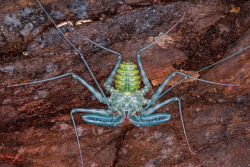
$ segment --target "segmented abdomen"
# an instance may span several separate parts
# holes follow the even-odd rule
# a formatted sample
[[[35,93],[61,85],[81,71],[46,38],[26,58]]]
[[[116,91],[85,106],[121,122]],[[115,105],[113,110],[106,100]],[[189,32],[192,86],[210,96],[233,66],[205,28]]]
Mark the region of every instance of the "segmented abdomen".
[[[140,85],[139,77],[140,79],[139,72],[137,69],[137,65],[130,61],[125,61],[121,63],[117,71],[117,73],[115,83],[116,83],[115,86],[118,90],[125,92],[133,92],[139,89],[139,83]]]

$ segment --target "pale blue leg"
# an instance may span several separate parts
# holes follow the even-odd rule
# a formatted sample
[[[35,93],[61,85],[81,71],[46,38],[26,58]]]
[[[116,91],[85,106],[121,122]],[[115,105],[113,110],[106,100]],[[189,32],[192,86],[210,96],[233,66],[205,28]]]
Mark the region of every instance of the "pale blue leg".
[[[87,40],[92,43],[96,45],[101,48],[106,50],[117,55],[118,55],[118,56],[116,64],[107,80],[106,81],[104,85],[105,89],[108,91],[110,91],[112,87],[110,86],[116,74],[117,70],[118,69],[120,64],[122,60],[122,55],[119,53],[113,50],[112,50],[100,45],[97,43],[84,36],[74,29],[73,29],[76,33],[82,37],[83,37],[83,40]]]
[[[80,154],[81,161],[82,165],[82,167],[84,166],[83,163],[83,159],[82,155],[81,148],[79,140],[79,138],[76,125],[73,115],[75,113],[89,112],[92,113],[104,115],[108,115],[108,112],[106,110],[102,109],[88,109],[74,108],[76,109],[72,109],[70,113],[74,128],[76,136],[78,146]]]
[[[141,58],[140,54],[137,54],[137,58],[138,66],[140,70],[141,75],[143,80],[143,82],[145,86],[143,89],[144,93],[148,93],[151,87],[151,84],[146,74],[141,62]]]
[[[177,97],[173,97],[171,98],[166,100],[150,108],[145,111],[140,112],[140,113],[142,116],[141,117],[134,115],[132,117],[132,121],[130,122],[137,126],[148,126],[155,125],[169,121],[171,119],[171,115],[168,113],[161,113],[151,114],[163,106],[171,102],[173,102],[178,101],[180,116],[183,129],[184,133],[187,143],[189,149],[191,153],[195,155],[191,149],[189,144],[185,128],[182,113],[181,106],[181,102],[179,98]]]
[[[179,106],[180,112],[181,114],[181,108],[180,103],[181,103],[178,97],[173,97],[171,98],[170,98],[166,100],[164,100],[164,101],[149,108],[145,111],[140,112],[140,114],[144,116],[148,115],[152,115],[151,114],[159,109],[165,105],[169,103],[177,101],[179,102]]]
[[[25,83],[13,85],[7,86],[9,87],[13,87],[25,85],[34,84],[42,82],[49,81],[57,79],[71,75],[73,78],[81,83],[89,90],[90,90],[93,95],[101,102],[105,104],[106,104],[106,102],[101,93],[99,92],[92,86],[82,78],[76,74],[75,74],[71,72],[70,73],[66,73],[62,75],[46,79],[32,82]]]
[[[151,87],[150,81],[149,81],[147,76],[145,72],[141,62],[141,58],[140,53],[142,52],[153,45],[157,42],[167,34],[175,27],[181,22],[185,15],[185,11],[181,19],[173,26],[165,33],[162,35],[157,39],[153,42],[147,46],[138,51],[136,56],[137,58],[138,65],[140,70],[143,81],[143,82],[145,86],[143,89],[144,93],[150,92],[149,91]]]
[[[193,75],[200,72],[204,70],[212,67],[230,58],[231,58],[236,55],[250,48],[250,46],[245,47],[247,48],[242,49],[239,51],[221,60],[206,67],[198,71],[191,73],[193,74],[186,75],[188,74],[184,74],[180,72],[177,73],[181,74],[185,75],[185,77],[172,86],[162,93],[163,94],[157,93],[160,94],[158,97],[154,96],[154,100],[150,100],[152,101],[148,103],[146,107],[143,108],[146,109],[148,108],[153,104],[161,97],[171,90],[176,86],[182,82],[186,79],[187,79],[187,77],[201,81],[213,84],[215,84],[229,86],[239,86],[239,84],[226,84],[214,82],[200,79],[192,77],[192,75]],[[174,72],[176,73],[178,72]]]
[[[79,138],[75,121],[73,115],[73,114],[78,113],[93,113],[91,114],[84,114],[82,117],[83,120],[89,123],[106,126],[116,126],[122,123],[124,120],[122,117],[122,115],[108,116],[109,115],[113,113],[111,110],[98,109],[94,109],[74,108],[76,109],[72,109],[70,113],[74,128],[77,140],[79,150],[82,164],[82,167],[83,167],[83,161],[81,149]]]
[[[117,62],[111,73],[106,81],[105,80],[104,86],[107,91],[111,91],[111,88],[113,87],[110,86],[116,74],[117,70],[118,69],[120,64],[122,60],[122,58],[123,57],[119,56],[118,55]]]
[[[179,71],[174,71],[176,72],[173,72],[170,74],[169,75],[164,81],[161,85],[156,91],[153,95],[151,99],[152,102],[156,100],[161,94],[161,93],[164,89],[170,80],[175,77],[176,74],[179,74],[184,76],[183,80],[181,81],[183,81],[188,78],[190,78],[200,81],[208,83],[221,85],[228,86],[238,86],[238,83],[237,85],[229,84],[219,83],[210,81],[197,78],[191,76],[186,74]],[[181,83],[180,81],[178,84]]]
[[[93,95],[97,98],[99,102],[106,104],[107,104],[104,98],[100,92],[98,91],[91,85],[82,78],[79,76],[73,73],[72,72],[72,77],[81,83],[88,89],[90,90]]]
[[[95,77],[92,71],[86,61],[83,55],[70,40],[66,37],[62,31],[56,24],[45,9],[44,8],[40,2],[41,1],[37,0],[36,1],[42,9],[47,16],[58,30],[61,34],[68,42],[78,53],[81,57],[81,58],[83,61],[85,65],[89,71],[91,75],[98,87],[105,101],[105,104],[107,104],[109,108],[110,106],[110,105],[107,98]]]
[[[169,75],[159,87],[156,91],[151,98],[151,101],[154,101],[159,95],[160,97],[161,92],[163,91],[169,81],[175,76],[175,72],[174,72],[170,74]]]

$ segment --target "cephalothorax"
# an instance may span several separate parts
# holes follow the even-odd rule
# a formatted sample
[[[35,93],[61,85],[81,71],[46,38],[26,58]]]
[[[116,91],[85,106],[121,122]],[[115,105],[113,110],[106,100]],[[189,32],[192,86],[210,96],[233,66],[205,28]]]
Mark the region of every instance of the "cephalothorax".
[[[97,85],[100,91],[100,92],[75,73],[70,72],[59,76],[38,81],[14,85],[8,86],[11,87],[32,84],[61,78],[69,75],[81,83],[102,103],[106,104],[109,108],[105,109],[100,109],[78,108],[72,109],[70,113],[72,119],[80,153],[81,161],[83,167],[83,161],[79,139],[73,114],[76,113],[87,113],[82,116],[83,121],[97,125],[108,126],[117,126],[123,123],[127,119],[133,124],[138,127],[155,125],[167,122],[171,119],[171,114],[167,113],[153,113],[166,104],[173,102],[178,102],[181,121],[184,133],[190,152],[194,154],[190,148],[186,133],[182,116],[181,103],[180,99],[177,97],[173,97],[156,104],[155,103],[157,100],[187,78],[190,78],[204,82],[215,84],[230,86],[234,86],[236,85],[218,83],[200,79],[192,77],[194,74],[211,67],[249,48],[249,46],[234,54],[198,71],[188,75],[178,71],[176,71],[170,74],[156,91],[150,99],[147,99],[143,96],[150,91],[151,85],[142,65],[140,53],[154,44],[181,22],[185,14],[182,17],[173,27],[155,41],[139,51],[136,56],[139,70],[138,70],[136,64],[129,60],[122,62],[122,55],[119,53],[101,46],[77,32],[84,40],[87,40],[96,45],[108,51],[118,55],[117,61],[115,66],[104,85],[105,89],[110,93],[110,97],[107,98],[101,88],[83,56],[80,52],[58,27],[51,18],[38,0],[36,0],[46,14],[63,36],[78,53],[85,64]],[[162,93],[167,84],[176,74],[182,75],[184,78]],[[140,89],[140,79],[139,72],[140,71],[144,87]],[[110,85],[115,78],[115,88]]]
[[[99,125],[110,126],[116,126],[122,123],[126,119],[133,120],[132,116],[141,110],[144,105],[151,101],[144,98],[144,91],[139,89],[139,83],[140,85],[139,76],[139,72],[136,65],[131,61],[125,61],[120,64],[116,74],[115,85],[115,89],[109,85],[104,87],[112,94],[108,98],[108,102],[110,103],[110,107],[108,111],[107,109],[108,114],[106,117],[105,115],[99,116],[92,114],[83,115],[82,119],[86,122],[95,124]],[[114,110],[117,112],[117,116],[114,121],[113,117],[108,116],[109,114],[113,114]],[[104,99],[101,99],[100,103],[101,102],[105,103]]]

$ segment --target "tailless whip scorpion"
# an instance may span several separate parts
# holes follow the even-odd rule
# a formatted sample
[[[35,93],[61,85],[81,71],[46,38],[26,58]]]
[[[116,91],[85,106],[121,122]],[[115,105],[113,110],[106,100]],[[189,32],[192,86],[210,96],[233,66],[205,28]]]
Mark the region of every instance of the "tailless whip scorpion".
[[[75,121],[73,114],[78,113],[87,113],[82,115],[82,120],[88,123],[103,126],[111,126],[115,127],[121,124],[126,120],[128,120],[134,125],[139,127],[156,125],[168,122],[171,118],[171,114],[167,113],[154,113],[160,108],[172,102],[177,102],[182,126],[187,145],[191,153],[195,154],[191,149],[186,132],[183,119],[181,105],[181,101],[179,97],[173,97],[165,100],[157,104],[154,103],[164,95],[182,82],[188,78],[212,84],[215,84],[227,86],[238,86],[231,84],[219,83],[192,77],[193,75],[198,73],[230,58],[249,48],[249,46],[219,61],[189,75],[178,71],[172,72],[159,87],[149,100],[143,96],[149,92],[151,84],[144,70],[141,59],[141,53],[153,45],[173,29],[184,19],[185,11],[180,20],[165,33],[153,42],[137,52],[136,57],[138,66],[130,60],[122,61],[122,56],[120,53],[104,47],[84,36],[72,28],[75,32],[85,40],[91,42],[99,47],[117,55],[117,61],[111,73],[104,84],[104,88],[111,94],[107,98],[85,59],[84,56],[64,34],[62,30],[59,28],[39,1],[40,0],[36,0],[44,12],[61,34],[78,53],[96,83],[99,90],[96,89],[81,77],[75,73],[69,72],[58,76],[37,81],[7,86],[9,87],[13,87],[55,80],[64,77],[71,76],[82,84],[97,98],[99,102],[107,105],[107,109],[83,108],[75,108],[70,111],[70,115],[73,123],[80,155],[82,167],[83,165],[83,158],[78,134]],[[175,84],[163,92],[164,89],[170,80],[177,75],[181,75],[183,78]],[[144,87],[140,89],[140,75],[141,75]],[[110,86],[115,78],[115,87]]]

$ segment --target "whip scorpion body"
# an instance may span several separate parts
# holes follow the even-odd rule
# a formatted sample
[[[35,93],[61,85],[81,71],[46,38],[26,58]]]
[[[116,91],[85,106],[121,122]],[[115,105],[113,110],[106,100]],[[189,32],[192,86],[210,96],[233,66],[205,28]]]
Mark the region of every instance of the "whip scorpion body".
[[[155,41],[144,48],[137,52],[136,56],[139,70],[138,70],[136,64],[130,60],[122,61],[122,55],[115,51],[106,48],[85,37],[75,30],[74,31],[84,38],[83,39],[88,41],[114,54],[118,55],[117,61],[111,73],[105,82],[104,87],[110,93],[110,97],[106,97],[90,68],[87,63],[84,57],[80,52],[55,23],[44,8],[40,2],[36,0],[42,9],[62,35],[77,52],[78,52],[98,87],[99,91],[96,89],[77,74],[70,72],[59,76],[38,81],[7,86],[11,87],[32,84],[57,79],[68,76],[71,76],[82,84],[102,103],[108,105],[107,109],[73,108],[70,113],[73,123],[80,154],[82,165],[83,167],[83,161],[81,149],[77,130],[73,114],[78,113],[87,113],[82,116],[82,120],[88,123],[104,126],[117,126],[123,123],[127,119],[134,125],[139,127],[156,125],[168,122],[171,118],[171,114],[167,113],[153,113],[160,108],[172,102],[178,102],[179,112],[184,133],[188,147],[191,153],[194,154],[190,147],[185,129],[182,115],[181,102],[178,97],[173,97],[156,104],[155,103],[158,99],[168,92],[183,81],[189,78],[213,84],[229,86],[235,86],[237,85],[218,83],[214,82],[192,77],[195,74],[213,66],[249,48],[250,46],[234,54],[198,71],[188,75],[178,71],[173,72],[170,74],[156,91],[150,99],[144,98],[145,94],[149,92],[151,85],[149,80],[144,70],[141,60],[141,52],[153,45],[175,27],[183,20],[185,13],[179,21],[164,34]],[[184,77],[181,80],[162,93],[162,92],[170,80],[176,76],[174,75],[180,75]],[[144,87],[140,89],[140,80],[139,71],[140,71]],[[115,87],[110,86],[115,78]]]

